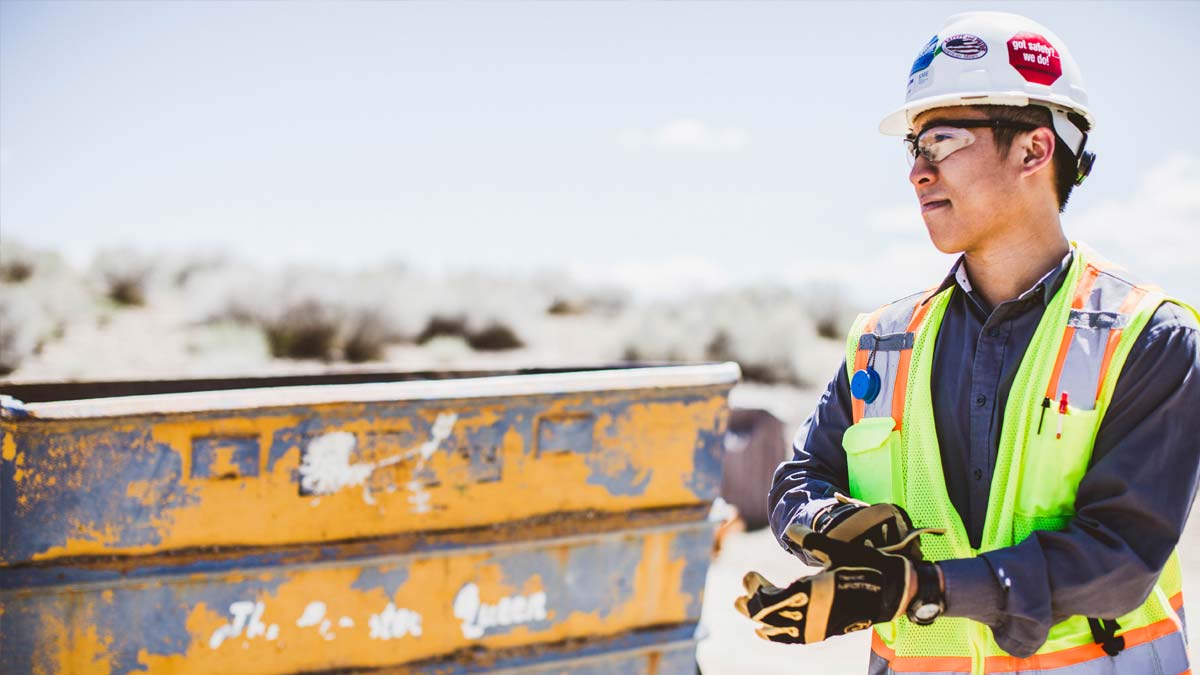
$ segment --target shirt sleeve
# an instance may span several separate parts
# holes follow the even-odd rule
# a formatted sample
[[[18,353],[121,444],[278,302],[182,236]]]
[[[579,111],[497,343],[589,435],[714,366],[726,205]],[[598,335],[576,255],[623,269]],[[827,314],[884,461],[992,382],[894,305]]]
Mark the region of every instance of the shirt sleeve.
[[[852,421],[851,397],[844,359],[813,412],[794,437],[792,459],[784,462],[776,469],[768,497],[769,521],[775,536],[782,546],[808,564],[818,564],[784,535],[789,524],[800,523],[810,527],[816,515],[836,502],[834,495],[838,492],[849,495],[846,457],[842,445],[842,437]]]
[[[946,615],[971,618],[989,625],[1000,648],[1019,657],[1029,656],[1043,644],[1052,625],[1074,615],[1112,619],[1135,609],[1146,600],[1179,540],[1196,493],[1200,466],[1200,363],[1200,340],[1195,319],[1178,305],[1163,304],[1140,335],[1120,375],[1110,407],[1101,422],[1090,465],[1076,492],[1075,516],[1063,531],[1037,531],[1018,545],[986,553],[977,558],[942,562],[946,588]]]

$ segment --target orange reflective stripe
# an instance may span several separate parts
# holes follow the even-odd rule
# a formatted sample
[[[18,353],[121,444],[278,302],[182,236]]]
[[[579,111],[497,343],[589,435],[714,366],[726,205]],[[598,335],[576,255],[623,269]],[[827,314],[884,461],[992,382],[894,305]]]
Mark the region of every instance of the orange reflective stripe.
[[[902,429],[909,372],[910,368],[912,349],[903,349],[899,358],[892,401],[892,416],[895,422],[895,429],[898,431]],[[917,305],[907,327],[906,332],[915,334],[919,329],[930,309],[931,305],[929,301],[937,291],[937,286],[926,290],[921,300]]]
[[[1177,612],[1181,610],[1183,606],[1183,595],[1182,591],[1177,593],[1169,599],[1170,604],[1173,609]]]
[[[1096,659],[1109,658],[1098,643],[1090,643],[1084,645],[1044,654],[1036,654],[1030,657],[994,656],[986,657],[984,671],[988,673],[1003,673],[1032,670],[1047,670],[1075,665]],[[934,672],[943,671],[967,673],[972,671],[971,657],[900,657],[882,641],[877,632],[872,631],[872,650],[879,656],[887,661],[889,668],[896,672]],[[1164,637],[1178,631],[1180,627],[1171,617],[1146,626],[1123,633],[1126,649]],[[1173,607],[1177,597],[1182,605],[1182,594],[1178,594],[1171,599]]]
[[[894,651],[884,643],[877,632],[872,629],[872,650],[879,656],[888,662],[888,667],[895,672],[935,672],[942,671],[968,673],[972,670],[971,657],[897,657]]]
[[[1069,326],[1065,328],[1063,337],[1047,389],[1046,396],[1052,403],[1056,401],[1058,385],[1062,370],[1069,350],[1074,337],[1075,327]]]
[[[1073,339],[1075,329],[1069,325],[1064,331],[1063,338],[1048,385],[1046,397],[1053,401],[1057,400],[1057,391],[1061,372]],[[1093,286],[1101,271],[1099,268],[1089,263],[1084,270],[1083,275],[1076,288],[1071,307],[1076,310],[1083,309],[1091,292]]]
[[[1100,367],[1096,395],[1096,401],[1100,399],[1101,391],[1104,387],[1105,379],[1111,361],[1123,332],[1123,328],[1113,328],[1109,330],[1104,354]],[[1150,288],[1138,286],[1132,289],[1120,306],[1118,312],[1122,314],[1130,314],[1149,292]]]
[[[999,656],[987,657],[985,664],[985,672],[996,673],[1030,670],[1045,670],[1073,665],[1096,659],[1108,658],[1101,645],[1094,643],[1079,646],[1045,654],[1037,654],[1024,659],[1008,656]],[[1178,631],[1180,626],[1171,618],[1167,618],[1144,627],[1131,630],[1121,634],[1125,641],[1125,649],[1152,641]]]
[[[880,316],[887,307],[887,304],[871,313],[868,317],[863,326],[862,334],[865,335],[874,331]],[[854,423],[861,421],[865,413],[865,401],[852,396],[852,414]],[[870,354],[870,350],[860,348],[856,351],[854,366],[854,372],[864,369],[868,362]]]

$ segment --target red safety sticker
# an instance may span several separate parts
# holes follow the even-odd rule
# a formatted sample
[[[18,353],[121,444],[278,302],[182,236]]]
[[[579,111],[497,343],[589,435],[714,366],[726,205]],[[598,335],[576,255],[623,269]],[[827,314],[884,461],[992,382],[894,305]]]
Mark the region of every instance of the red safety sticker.
[[[1052,85],[1062,74],[1061,60],[1058,52],[1045,37],[1034,33],[1024,32],[1015,35],[1007,42],[1010,63],[1027,81],[1045,85]]]

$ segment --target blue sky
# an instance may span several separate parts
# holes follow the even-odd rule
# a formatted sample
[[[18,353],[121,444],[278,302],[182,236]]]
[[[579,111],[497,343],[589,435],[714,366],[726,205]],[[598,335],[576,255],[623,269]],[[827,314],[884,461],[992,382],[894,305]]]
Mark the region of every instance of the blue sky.
[[[56,248],[81,261],[99,248],[130,245],[150,251],[221,248],[267,265],[301,261],[352,267],[395,258],[433,269],[473,266],[524,271],[549,267],[570,270],[583,278],[626,280],[656,291],[750,280],[836,279],[866,302],[885,301],[941,278],[946,265],[925,236],[898,141],[876,133],[878,120],[901,103],[911,60],[948,15],[968,9],[1001,9],[1030,15],[1060,34],[1080,63],[1099,125],[1088,146],[1100,153],[1096,170],[1063,217],[1069,232],[1192,299],[1200,299],[1200,141],[1191,120],[1200,103],[1192,78],[1200,60],[1200,3],[421,3],[15,2],[0,2],[0,237]]]

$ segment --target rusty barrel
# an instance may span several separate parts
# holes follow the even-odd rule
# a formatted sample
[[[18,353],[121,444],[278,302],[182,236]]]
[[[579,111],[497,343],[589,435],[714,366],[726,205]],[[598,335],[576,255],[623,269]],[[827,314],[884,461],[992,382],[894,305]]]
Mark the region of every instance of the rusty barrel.
[[[718,493],[728,390],[738,381],[737,365],[731,363],[412,378],[403,374],[137,383],[0,384],[0,487],[0,672],[79,672],[260,673],[385,670],[392,672],[694,672],[694,646],[713,531],[706,512]]]

